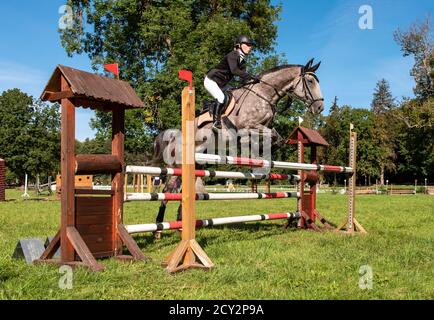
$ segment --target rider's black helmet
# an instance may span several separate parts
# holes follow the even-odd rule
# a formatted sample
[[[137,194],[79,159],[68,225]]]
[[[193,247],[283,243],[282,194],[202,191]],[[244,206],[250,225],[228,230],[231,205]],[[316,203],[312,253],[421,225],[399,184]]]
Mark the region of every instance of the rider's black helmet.
[[[236,45],[246,44],[249,45],[253,45],[253,43],[252,39],[248,36],[245,35],[241,35],[236,39],[235,44]]]

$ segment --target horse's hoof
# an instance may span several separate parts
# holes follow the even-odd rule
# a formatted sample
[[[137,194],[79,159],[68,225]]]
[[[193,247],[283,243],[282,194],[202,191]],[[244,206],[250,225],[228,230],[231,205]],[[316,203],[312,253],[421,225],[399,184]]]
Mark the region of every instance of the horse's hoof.
[[[154,239],[159,240],[161,239],[162,232],[160,231],[155,231],[154,233],[153,231]]]

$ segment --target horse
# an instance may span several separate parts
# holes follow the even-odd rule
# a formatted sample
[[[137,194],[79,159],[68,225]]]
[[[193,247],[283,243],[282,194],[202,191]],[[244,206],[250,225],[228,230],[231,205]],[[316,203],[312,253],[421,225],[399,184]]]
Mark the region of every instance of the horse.
[[[314,59],[310,59],[306,65],[283,65],[264,71],[257,75],[257,81],[242,86],[231,91],[231,97],[228,106],[222,116],[223,129],[219,130],[223,133],[235,130],[248,132],[253,131],[257,132],[264,131],[270,132],[273,143],[282,143],[283,140],[274,128],[269,128],[274,118],[276,105],[283,98],[288,96],[290,100],[297,99],[305,103],[309,111],[314,114],[320,114],[323,109],[324,101],[321,91],[318,78],[315,72],[322,62],[313,65]],[[180,140],[175,138],[176,133],[169,130],[159,133],[154,142],[154,152],[149,165],[158,166],[164,164],[165,156],[179,154],[176,150],[180,150]],[[208,111],[198,116],[195,121],[196,129],[196,136],[208,136],[203,132],[210,132],[212,125],[212,117]],[[170,177],[166,182],[162,192],[175,193],[180,191],[181,183],[181,177]],[[167,202],[162,200],[156,220],[157,224],[163,222]],[[196,178],[196,192],[206,193],[202,178]],[[196,142],[196,152],[202,152],[207,146],[206,140],[201,142]],[[177,219],[181,220],[182,208],[180,204]],[[159,239],[160,232],[153,234]]]

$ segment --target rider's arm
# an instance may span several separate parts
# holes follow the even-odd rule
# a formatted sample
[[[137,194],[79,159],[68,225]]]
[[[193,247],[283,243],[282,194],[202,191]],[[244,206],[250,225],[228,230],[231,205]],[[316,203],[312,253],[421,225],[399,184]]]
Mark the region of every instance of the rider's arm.
[[[245,82],[253,78],[252,77],[252,76],[246,72],[245,68],[240,68],[239,65],[238,61],[239,57],[238,54],[234,53],[236,54],[230,54],[227,59],[230,70],[233,75],[237,75],[241,78],[242,82]]]

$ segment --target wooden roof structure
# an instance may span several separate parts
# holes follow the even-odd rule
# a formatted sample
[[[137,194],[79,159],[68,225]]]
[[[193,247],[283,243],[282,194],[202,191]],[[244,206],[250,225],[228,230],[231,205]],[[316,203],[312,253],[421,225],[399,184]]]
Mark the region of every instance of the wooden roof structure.
[[[302,133],[301,134],[303,138],[302,143],[306,146],[319,146],[328,147],[329,145],[327,141],[320,135],[318,131],[311,129],[299,126],[292,131],[287,141],[287,144],[297,144],[298,138],[298,133]]]
[[[43,101],[55,102],[67,98],[77,107],[80,106],[101,111],[113,111],[114,108],[119,109],[126,109],[143,108],[144,104],[137,95],[134,90],[128,82],[114,79],[83,71],[62,65],[58,65],[54,71],[43,92],[40,98]],[[61,82],[62,76],[66,81],[70,89],[65,91],[61,90]]]

